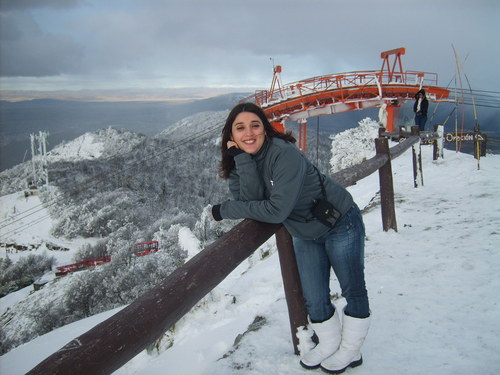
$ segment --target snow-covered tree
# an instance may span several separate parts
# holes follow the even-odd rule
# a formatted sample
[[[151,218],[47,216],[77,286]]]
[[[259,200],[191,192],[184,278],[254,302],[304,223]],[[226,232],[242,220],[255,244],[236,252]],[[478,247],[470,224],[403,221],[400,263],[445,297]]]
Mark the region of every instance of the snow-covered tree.
[[[370,158],[375,155],[375,144],[374,139],[378,137],[379,123],[369,118],[366,118],[359,122],[359,127],[346,130],[333,136],[331,146],[330,173],[333,173],[360,163],[365,160]]]

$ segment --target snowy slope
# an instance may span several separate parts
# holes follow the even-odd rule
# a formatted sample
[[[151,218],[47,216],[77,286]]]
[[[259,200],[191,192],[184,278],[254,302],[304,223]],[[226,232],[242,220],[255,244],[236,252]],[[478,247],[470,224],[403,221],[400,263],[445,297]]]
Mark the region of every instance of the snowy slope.
[[[5,258],[7,255],[14,263],[21,257],[31,254],[41,254],[45,253],[56,258],[58,265],[72,263],[72,257],[76,251],[82,244],[95,242],[95,239],[78,239],[69,241],[61,238],[56,238],[50,234],[53,222],[50,218],[49,212],[42,204],[38,196],[36,195],[25,197],[23,193],[14,193],[0,197],[0,237],[4,243],[15,243],[30,248],[30,250],[24,251],[12,251],[8,253],[5,247],[0,247],[0,257]],[[53,244],[66,250],[59,251],[51,250]]]
[[[107,157],[114,156],[118,153],[127,154],[136,145],[141,142],[144,138],[136,133],[122,130],[118,130],[110,127],[109,128],[83,134],[72,141],[66,142],[59,145],[47,153],[47,158],[49,162],[74,160],[94,159],[102,157]]]
[[[367,232],[366,255],[366,276],[374,322],[363,349],[364,365],[346,372],[359,375],[442,374],[500,374],[500,361],[497,348],[500,343],[500,308],[497,297],[500,286],[500,256],[498,249],[500,238],[500,203],[499,196],[500,156],[489,155],[481,160],[481,169],[477,170],[477,162],[469,155],[446,152],[444,160],[432,162],[430,147],[423,147],[424,169],[424,186],[417,189],[413,187],[410,151],[393,161],[398,231],[382,232],[380,206],[365,210],[364,216]],[[312,374],[301,368],[293,351],[277,255],[272,238],[266,245],[222,282],[200,305],[182,319],[176,326],[172,348],[153,354],[143,352],[114,374],[123,375],[270,374]],[[40,337],[0,357],[0,373],[10,375],[23,374],[46,356],[109,315],[105,314],[77,322]],[[361,208],[368,206],[378,189],[378,175],[374,174],[350,189]],[[257,316],[262,325],[246,335],[233,347],[234,340],[246,330]],[[332,277],[332,294],[340,292],[336,280]],[[272,249],[272,255],[259,261],[265,249]]]
[[[94,243],[94,239],[66,241],[60,238],[55,238],[49,233],[54,223],[49,216],[49,212],[42,204],[37,195],[25,197],[23,191],[0,196],[0,236],[1,242],[14,243],[31,247],[33,251],[9,253],[9,257],[14,261],[21,257],[32,253],[36,254],[48,250],[44,243],[54,243],[71,250],[65,254],[61,252],[50,254],[55,256],[61,265],[69,262],[76,249],[86,243]],[[145,136],[137,133],[109,128],[83,134],[72,141],[64,142],[57,146],[47,153],[47,161],[51,163],[69,161],[78,161],[112,157],[121,154],[127,154],[139,144],[145,140]],[[176,123],[174,133],[185,138],[187,133],[197,133],[197,125],[210,123],[214,120],[219,122],[223,112],[209,113],[205,112]],[[17,166],[13,170],[17,170],[20,176],[22,167],[31,171],[31,161]],[[0,257],[5,258],[6,253],[4,248],[0,248]],[[25,181],[16,185],[25,187]],[[171,137],[170,132],[166,132],[167,136]]]

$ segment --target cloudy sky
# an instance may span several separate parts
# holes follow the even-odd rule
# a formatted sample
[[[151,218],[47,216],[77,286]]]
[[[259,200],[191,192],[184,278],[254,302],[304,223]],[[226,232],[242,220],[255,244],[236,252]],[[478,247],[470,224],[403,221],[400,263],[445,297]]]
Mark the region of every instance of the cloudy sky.
[[[405,46],[404,69],[438,73],[440,86],[447,86],[456,72],[456,63],[452,46],[456,49],[473,89],[498,91],[500,52],[500,0],[202,0],[0,0],[1,17],[0,22],[0,90],[53,90],[138,89],[211,86],[270,88],[273,64],[283,66],[282,81],[286,83],[320,75],[362,70],[381,69],[380,52]]]

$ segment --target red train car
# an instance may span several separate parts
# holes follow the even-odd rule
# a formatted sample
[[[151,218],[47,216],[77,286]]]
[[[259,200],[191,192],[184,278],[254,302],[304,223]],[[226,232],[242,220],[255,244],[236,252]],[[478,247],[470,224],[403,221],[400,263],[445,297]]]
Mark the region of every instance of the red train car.
[[[85,259],[81,261],[72,264],[61,266],[55,267],[58,271],[55,276],[64,276],[69,273],[79,271],[91,267],[106,263],[111,261],[111,256],[106,256],[102,257]]]
[[[159,245],[158,241],[150,241],[148,242],[143,242],[134,244],[134,254],[137,256],[143,256],[148,254],[157,252],[159,249]]]
[[[103,264],[111,261],[111,256],[106,256],[102,257],[85,259],[75,263],[67,265],[55,267],[57,268],[56,276],[64,276],[69,273],[79,271],[91,267]],[[159,249],[159,245],[158,241],[150,241],[144,242],[137,243],[133,245],[133,253],[137,256],[144,256],[153,253],[157,252]]]

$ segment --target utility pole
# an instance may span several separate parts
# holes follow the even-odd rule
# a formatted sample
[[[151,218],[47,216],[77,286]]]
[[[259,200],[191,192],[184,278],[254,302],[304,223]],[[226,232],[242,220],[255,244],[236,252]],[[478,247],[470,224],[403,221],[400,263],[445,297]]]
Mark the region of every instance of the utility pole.
[[[45,184],[47,187],[49,182],[48,177],[48,166],[46,154],[47,150],[46,144],[49,133],[40,131],[38,135],[32,134],[30,135],[31,143],[32,163],[33,183],[36,187],[45,180]]]

